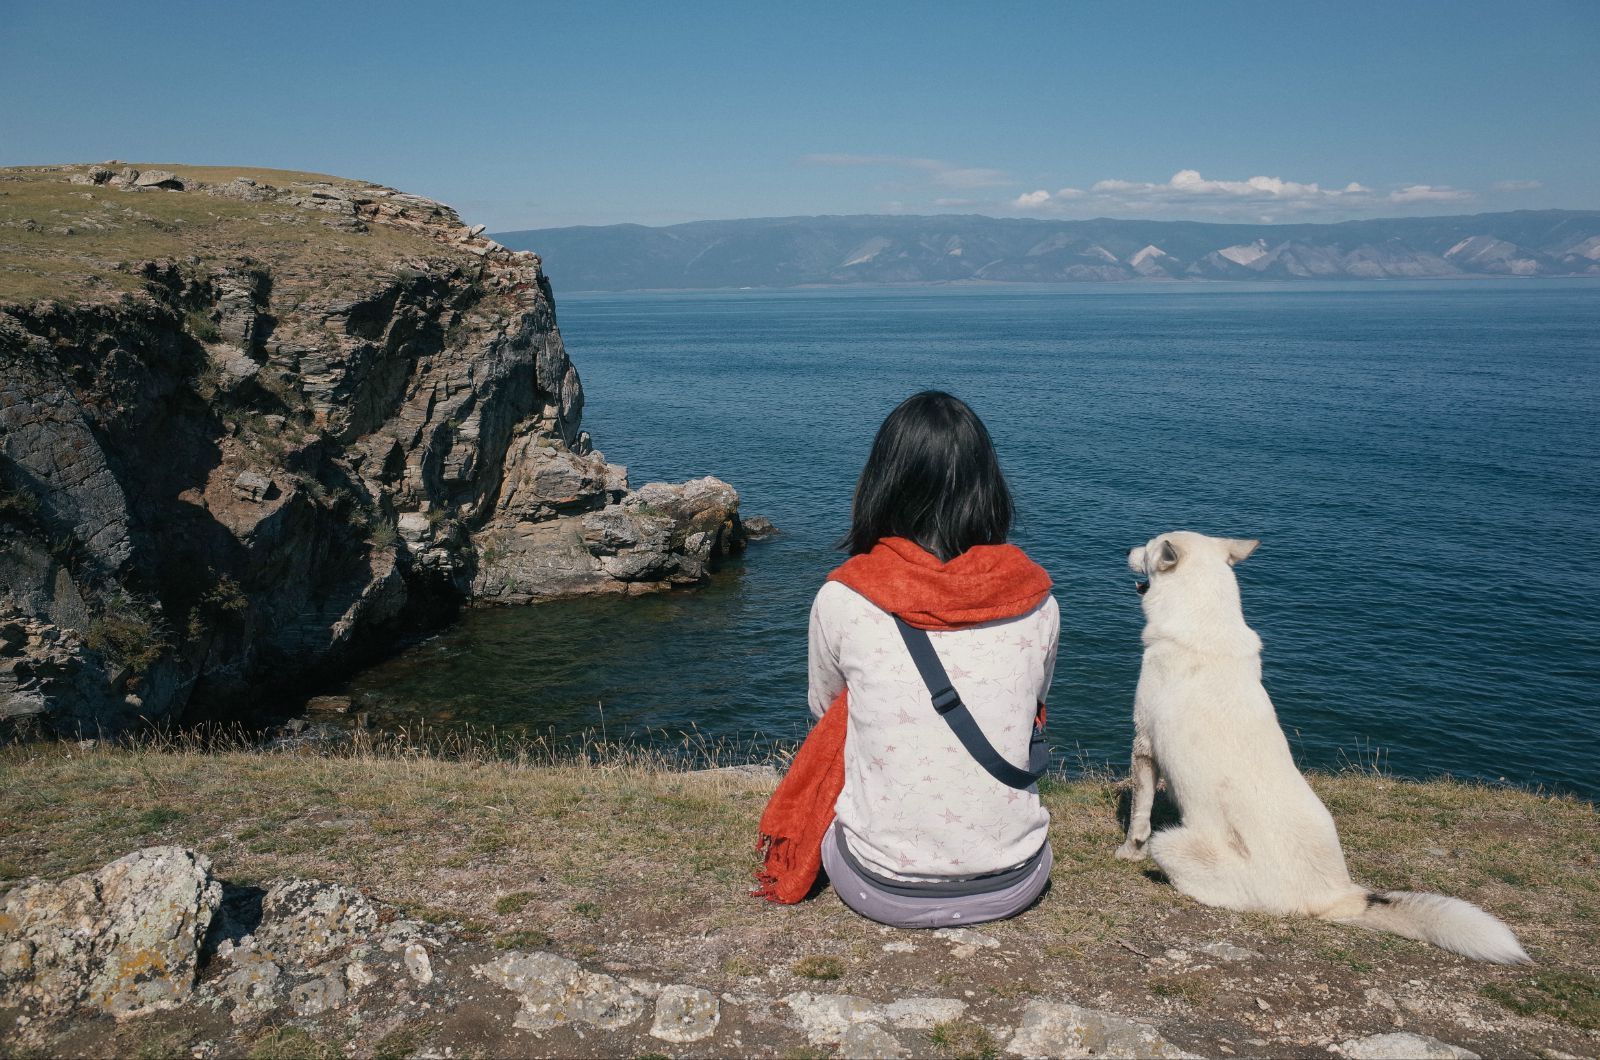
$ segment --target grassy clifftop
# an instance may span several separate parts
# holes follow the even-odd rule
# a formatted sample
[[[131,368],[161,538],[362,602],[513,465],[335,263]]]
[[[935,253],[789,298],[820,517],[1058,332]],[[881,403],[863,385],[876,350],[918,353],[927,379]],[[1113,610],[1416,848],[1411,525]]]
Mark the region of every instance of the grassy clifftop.
[[[411,259],[454,255],[472,261],[465,248],[447,248],[428,230],[386,223],[368,225],[351,205],[361,200],[406,206],[415,219],[428,218],[443,227],[459,228],[459,218],[445,206],[368,182],[317,174],[251,167],[216,167],[118,162],[96,165],[0,168],[0,302],[56,299],[73,303],[107,300],[142,290],[143,278],[127,264],[162,259],[189,260],[203,270],[247,257],[270,269],[286,300],[322,291],[338,276],[393,272]],[[138,187],[117,178],[125,169],[142,174],[172,174],[184,190],[158,186]]]
[[[212,856],[219,875],[237,883],[303,876],[338,881],[485,945],[551,951],[593,967],[693,981],[729,999],[819,990],[879,999],[927,994],[966,998],[974,1017],[924,1044],[947,1055],[995,1055],[998,1040],[983,1019],[1037,997],[1063,998],[1157,1023],[1170,1041],[1207,1055],[1315,1055],[1352,1036],[1403,1029],[1436,1036],[1488,1055],[1593,1054],[1599,1046],[1600,816],[1583,800],[1443,782],[1413,783],[1375,775],[1315,776],[1312,782],[1339,821],[1353,875],[1373,887],[1439,891],[1478,902],[1510,923],[1538,962],[1533,970],[1480,966],[1408,940],[1328,924],[1206,909],[1180,895],[1148,868],[1118,862],[1120,783],[1107,779],[1055,780],[1045,785],[1057,861],[1052,890],[1040,906],[1014,921],[982,926],[984,944],[943,945],[924,933],[894,932],[858,919],[828,893],[797,907],[781,908],[749,898],[755,825],[772,781],[734,772],[672,773],[634,762],[525,765],[410,756],[130,751],[66,745],[0,751],[0,879],[79,872],[143,845],[182,843]]]

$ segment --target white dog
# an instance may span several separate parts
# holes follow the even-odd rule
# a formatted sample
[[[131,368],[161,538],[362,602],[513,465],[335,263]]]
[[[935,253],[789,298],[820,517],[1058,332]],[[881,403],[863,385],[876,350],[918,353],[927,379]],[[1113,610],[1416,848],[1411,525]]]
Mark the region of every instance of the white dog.
[[[1304,915],[1398,933],[1483,961],[1526,964],[1531,960],[1506,925],[1470,903],[1434,894],[1371,891],[1350,881],[1333,819],[1296,767],[1270,700],[1261,683],[1260,638],[1244,622],[1233,565],[1250,556],[1259,542],[1174,531],[1129,551],[1129,567],[1148,580],[1139,585],[1146,619],[1142,668],[1135,699],[1135,735],[1132,757],[1133,795],[1128,835],[1116,856],[1137,861],[1149,854],[1178,890],[1204,904],[1237,910]],[[1158,768],[1181,812],[1182,825],[1151,834],[1150,815]]]

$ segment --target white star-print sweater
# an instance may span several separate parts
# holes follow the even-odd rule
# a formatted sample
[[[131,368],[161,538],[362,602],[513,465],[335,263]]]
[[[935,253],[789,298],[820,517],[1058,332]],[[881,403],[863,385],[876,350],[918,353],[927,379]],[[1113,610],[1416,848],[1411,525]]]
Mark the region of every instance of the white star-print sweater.
[[[835,810],[851,852],[869,868],[902,881],[983,875],[1021,865],[1045,843],[1049,817],[1033,788],[1022,792],[999,783],[978,765],[936,711],[891,616],[840,582],[828,582],[817,594],[809,620],[809,706],[819,719],[842,688],[849,691],[844,785]],[[1053,596],[1019,617],[953,631],[930,631],[930,638],[955,688],[994,747],[1011,763],[1027,769],[1029,742],[1037,703],[1045,700],[1053,671],[1059,632],[1059,610]]]

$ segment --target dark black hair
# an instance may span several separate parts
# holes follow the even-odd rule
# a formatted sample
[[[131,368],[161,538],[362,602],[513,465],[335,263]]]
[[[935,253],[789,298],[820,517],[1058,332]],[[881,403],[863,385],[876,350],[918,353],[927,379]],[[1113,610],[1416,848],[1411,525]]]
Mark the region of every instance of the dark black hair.
[[[961,400],[941,391],[924,391],[910,397],[893,410],[880,427],[854,493],[850,530],[837,546],[853,555],[868,552],[885,536],[907,537],[946,562],[977,544],[1004,544],[1013,518],[1013,502],[987,429],[977,415]]]

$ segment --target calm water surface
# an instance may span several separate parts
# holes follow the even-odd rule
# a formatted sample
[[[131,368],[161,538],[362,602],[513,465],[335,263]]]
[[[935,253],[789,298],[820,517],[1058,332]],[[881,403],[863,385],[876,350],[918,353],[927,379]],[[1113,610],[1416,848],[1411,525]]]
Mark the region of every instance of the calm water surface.
[[[839,557],[830,547],[846,526],[851,489],[881,418],[908,393],[934,386],[962,395],[989,424],[1020,507],[1015,539],[1053,574],[1063,613],[1063,640],[1051,703],[1052,741],[1070,763],[1125,763],[1142,623],[1125,550],[1168,528],[1261,537],[1262,549],[1238,569],[1247,618],[1265,640],[1265,681],[1302,765],[1378,764],[1406,776],[1457,775],[1599,794],[1600,653],[1600,283],[1551,281],[1520,284],[915,289],[564,296],[559,321],[588,393],[585,424],[609,459],[629,465],[633,483],[714,473],[739,487],[746,512],[768,515],[784,532],[701,592],[471,612],[459,626],[356,678],[350,687],[391,723],[417,719],[565,734],[605,725],[609,734],[696,729],[715,738],[797,737],[805,731],[805,629],[810,598]]]

